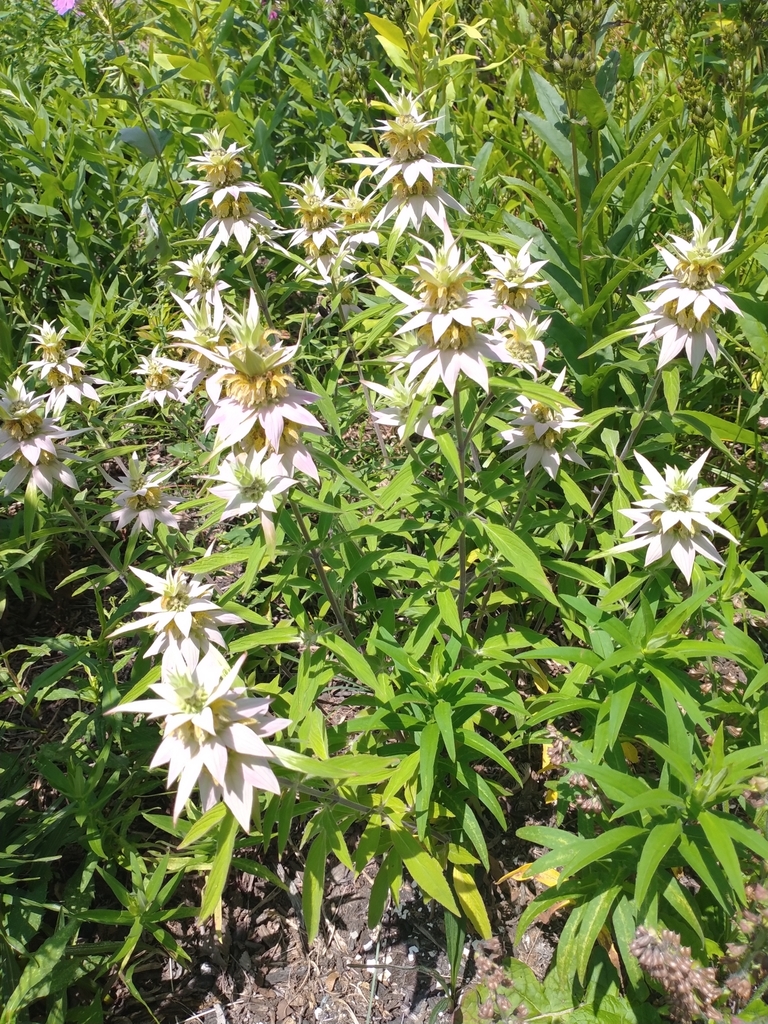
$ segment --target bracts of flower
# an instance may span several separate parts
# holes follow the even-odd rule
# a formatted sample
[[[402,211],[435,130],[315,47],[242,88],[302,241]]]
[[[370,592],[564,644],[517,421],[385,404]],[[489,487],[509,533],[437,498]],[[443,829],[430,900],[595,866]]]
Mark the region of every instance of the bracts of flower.
[[[580,465],[586,465],[566,433],[587,425],[578,417],[579,409],[551,406],[539,401],[533,401],[522,395],[517,398],[521,414],[511,422],[511,429],[500,433],[507,443],[505,450],[517,450],[514,458],[519,459],[525,458],[524,471],[526,475],[539,464],[552,479],[556,478],[562,458]],[[561,391],[566,374],[564,368],[552,385],[554,391]]]
[[[709,518],[723,512],[723,506],[712,503],[710,499],[722,491],[721,487],[698,487],[698,478],[709,454],[708,449],[686,472],[667,466],[663,477],[643,455],[635,451],[634,456],[650,482],[643,486],[644,498],[622,513],[635,522],[627,535],[632,539],[610,549],[605,554],[615,554],[647,547],[645,566],[669,555],[690,583],[695,557],[700,554],[723,566],[723,560],[710,538],[716,533],[735,543],[737,538]]]
[[[721,244],[721,238],[711,238],[712,224],[705,229],[697,216],[689,211],[694,230],[691,242],[672,234],[671,249],[659,247],[659,251],[669,271],[654,284],[642,290],[655,292],[648,305],[649,311],[636,321],[635,326],[643,336],[639,343],[640,348],[655,341],[661,342],[658,363],[660,369],[684,351],[695,376],[706,354],[715,363],[720,347],[712,324],[718,314],[730,311],[740,315],[740,311],[726,287],[718,283],[724,271],[720,257],[733,248],[737,238],[738,224],[726,241]]]
[[[279,783],[270,765],[279,752],[264,741],[291,724],[289,720],[273,717],[269,712],[270,699],[249,697],[239,678],[244,656],[232,668],[214,647],[202,654],[193,646],[185,652],[171,647],[163,658],[161,682],[152,686],[157,697],[123,704],[106,713],[148,714],[150,718],[164,718],[163,738],[149,766],[168,765],[167,787],[178,783],[172,819],[178,819],[195,785],[199,786],[202,808],[206,812],[222,799],[246,833],[250,830],[254,789],[279,794]]]

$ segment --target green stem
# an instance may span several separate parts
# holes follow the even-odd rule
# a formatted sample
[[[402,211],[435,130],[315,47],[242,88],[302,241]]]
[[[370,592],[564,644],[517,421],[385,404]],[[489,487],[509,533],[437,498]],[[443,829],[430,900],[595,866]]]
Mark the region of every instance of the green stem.
[[[197,4],[193,2],[192,9],[192,14],[195,25],[196,34],[199,40],[203,58],[210,75],[211,83],[213,85],[222,110],[228,111],[232,108],[229,99],[224,92],[219,81],[213,59],[199,16]]]
[[[351,645],[355,647],[355,639],[348,625],[342,608],[332,588],[318,549],[313,544],[312,539],[305,522],[301,511],[296,503],[291,500],[290,504],[300,531],[314,563],[321,584],[339,625],[346,639]]]
[[[62,496],[62,503],[73,519],[80,527],[84,534],[109,566],[114,570],[125,585],[128,586],[127,580],[120,567],[113,561],[111,557],[92,532],[87,524],[80,514],[69,501],[65,496]]]
[[[647,417],[656,395],[662,376],[662,371],[658,369],[641,411],[639,420],[631,432],[618,457],[618,461],[623,461],[627,454],[633,446],[639,432]],[[606,477],[602,487],[591,508],[591,516],[594,516],[608,488],[613,477],[612,473]]]
[[[253,290],[262,313],[270,329],[274,331],[274,323],[271,317],[268,306],[266,297],[259,284],[252,266],[250,259],[246,264],[246,268],[250,279]]]
[[[457,483],[457,499],[461,509],[462,524],[459,539],[459,591],[457,603],[458,616],[461,621],[463,614],[466,597],[467,581],[467,553],[465,521],[466,511],[465,484],[465,458],[467,438],[463,430],[460,391],[456,386],[453,396],[455,429],[456,430],[459,471]]]

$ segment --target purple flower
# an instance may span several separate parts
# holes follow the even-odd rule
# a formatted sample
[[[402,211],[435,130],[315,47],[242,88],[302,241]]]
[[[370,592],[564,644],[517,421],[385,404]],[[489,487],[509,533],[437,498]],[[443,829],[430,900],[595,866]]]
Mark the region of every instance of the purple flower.
[[[52,0],[53,6],[57,13],[62,16],[70,12],[77,6],[78,0]]]
[[[279,11],[274,8],[269,11],[268,18],[271,21],[276,21],[279,17]],[[69,2],[69,0],[65,0],[65,2]]]

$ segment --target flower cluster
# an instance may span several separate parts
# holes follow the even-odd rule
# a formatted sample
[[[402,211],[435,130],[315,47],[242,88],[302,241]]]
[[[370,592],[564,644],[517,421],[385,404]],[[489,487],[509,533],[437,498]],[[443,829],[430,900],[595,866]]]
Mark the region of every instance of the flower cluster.
[[[721,487],[698,487],[698,478],[709,454],[709,449],[686,472],[667,465],[664,478],[642,454],[635,452],[635,458],[642,468],[650,483],[642,487],[646,497],[620,513],[635,521],[627,535],[633,539],[610,549],[608,553],[614,554],[646,547],[646,566],[669,555],[690,583],[696,553],[701,554],[720,565],[725,564],[710,538],[716,533],[735,543],[736,539],[726,529],[711,521],[710,516],[721,513],[723,507],[712,503],[710,499],[722,491]]]
[[[220,627],[243,622],[239,615],[221,610],[212,599],[214,586],[180,570],[169,569],[164,578],[134,567],[132,571],[157,597],[137,608],[142,617],[116,628],[110,636],[116,637],[140,630],[149,630],[155,635],[145,657],[162,654],[161,682],[152,686],[158,698],[121,704],[107,713],[146,713],[152,718],[164,718],[163,739],[149,766],[168,764],[168,787],[178,780],[173,816],[176,821],[197,783],[204,811],[222,799],[246,832],[250,827],[254,788],[278,794],[280,786],[269,763],[279,754],[263,741],[290,724],[289,720],[273,718],[268,711],[270,699],[249,697],[238,677],[244,658],[231,668],[217,648],[226,646]]]
[[[209,256],[233,237],[244,253],[254,237],[260,242],[270,239],[277,227],[270,218],[254,207],[250,197],[254,194],[269,198],[269,193],[260,185],[242,179],[242,154],[245,148],[232,143],[225,149],[223,144],[224,130],[215,129],[197,136],[207,148],[201,155],[192,158],[190,166],[205,176],[189,183],[195,187],[183,198],[185,203],[204,201],[209,205],[211,216],[200,231],[200,238],[212,237],[208,252]]]
[[[640,348],[655,341],[661,342],[657,368],[664,366],[684,351],[695,376],[706,354],[716,363],[720,346],[712,324],[719,313],[731,311],[739,315],[740,311],[726,287],[718,283],[724,271],[721,257],[733,248],[737,236],[738,224],[724,244],[719,237],[712,238],[712,224],[705,229],[698,217],[689,210],[693,226],[693,236],[690,242],[673,234],[671,248],[658,247],[669,272],[644,290],[654,293],[648,305],[648,312],[636,320],[635,327],[643,336],[639,343]]]
[[[673,1020],[687,1022],[702,1016],[709,1020],[722,1020],[722,1015],[714,1006],[715,1001],[724,993],[717,985],[714,969],[697,966],[692,959],[690,949],[682,946],[679,934],[664,929],[660,935],[642,926],[637,928],[635,936],[629,947],[630,952],[636,957],[641,968],[654,980],[661,984],[669,1001],[669,1009]]]

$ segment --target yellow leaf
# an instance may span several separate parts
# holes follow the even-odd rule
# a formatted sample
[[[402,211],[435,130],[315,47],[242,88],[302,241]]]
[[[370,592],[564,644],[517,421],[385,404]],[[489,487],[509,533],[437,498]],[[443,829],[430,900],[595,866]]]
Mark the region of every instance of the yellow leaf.
[[[497,880],[496,884],[509,880],[520,881],[533,879],[548,888],[557,884],[560,873],[558,869],[548,869],[539,873],[530,874],[530,869],[535,868],[535,861],[524,864],[503,876]]]
[[[533,661],[530,664],[529,669],[533,678],[534,684],[540,693],[547,693],[549,690],[549,681],[546,675],[537,662]]]
[[[477,888],[472,872],[461,866],[453,865],[453,881],[455,891],[462,909],[467,918],[482,939],[490,939],[492,934],[490,922],[481,896]]]
[[[366,16],[376,33],[402,51],[407,52],[407,43],[402,31],[397,25],[381,17],[366,12]]]
[[[548,790],[545,795],[544,800],[546,804],[556,804],[558,799],[557,792],[554,790]]]
[[[419,21],[418,26],[418,32],[420,37],[424,37],[432,21],[437,10],[441,4],[441,0],[435,0],[427,9]]]
[[[622,742],[622,748],[626,761],[631,764],[637,764],[639,761],[639,754],[637,748],[634,744],[627,742]]]
[[[553,766],[550,757],[550,752],[552,748],[552,744],[542,744],[542,760],[541,771],[544,772],[550,770]]]

